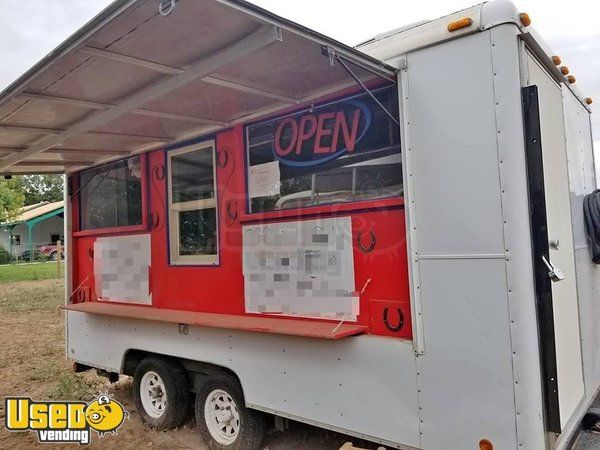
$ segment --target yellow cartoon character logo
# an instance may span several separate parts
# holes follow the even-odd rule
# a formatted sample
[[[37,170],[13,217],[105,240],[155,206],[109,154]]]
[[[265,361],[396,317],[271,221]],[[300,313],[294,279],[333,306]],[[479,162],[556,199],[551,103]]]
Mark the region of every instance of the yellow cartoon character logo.
[[[118,430],[125,418],[129,418],[129,413],[125,411],[123,407],[118,401],[110,399],[108,395],[104,394],[99,396],[95,401],[89,403],[85,410],[85,416],[90,427],[97,431],[100,437],[109,433],[116,435]]]

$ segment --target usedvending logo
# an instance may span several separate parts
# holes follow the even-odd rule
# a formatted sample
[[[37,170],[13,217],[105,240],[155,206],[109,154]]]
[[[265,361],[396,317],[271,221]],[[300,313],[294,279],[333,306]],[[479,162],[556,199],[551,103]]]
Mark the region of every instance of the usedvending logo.
[[[15,432],[32,431],[37,432],[39,443],[75,443],[83,445],[90,444],[92,430],[96,431],[100,437],[110,434],[116,435],[117,431],[129,414],[119,402],[111,398],[106,394],[102,394],[90,403],[65,401],[34,401],[30,398],[20,397],[5,397],[5,426],[8,431]]]

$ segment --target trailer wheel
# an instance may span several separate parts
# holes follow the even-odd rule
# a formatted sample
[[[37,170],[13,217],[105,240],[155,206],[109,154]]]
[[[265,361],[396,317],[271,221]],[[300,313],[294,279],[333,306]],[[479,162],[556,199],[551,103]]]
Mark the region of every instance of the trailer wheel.
[[[211,449],[220,450],[224,449],[231,450],[255,450],[259,448],[264,436],[265,426],[265,421],[263,413],[246,408],[241,387],[236,379],[231,376],[223,374],[211,376],[197,391],[195,409],[196,421],[200,434]]]
[[[153,357],[147,357],[140,362],[136,369],[134,376],[133,390],[135,405],[142,419],[147,425],[160,430],[167,430],[181,425],[188,415],[190,402],[190,396],[187,377],[184,369],[176,363],[163,358]]]

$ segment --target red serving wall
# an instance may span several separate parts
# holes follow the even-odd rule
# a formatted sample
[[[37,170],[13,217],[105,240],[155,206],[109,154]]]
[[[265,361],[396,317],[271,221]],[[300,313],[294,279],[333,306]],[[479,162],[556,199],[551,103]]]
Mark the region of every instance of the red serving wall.
[[[360,295],[360,314],[357,321],[368,326],[372,334],[412,338],[408,282],[406,238],[403,200],[399,198],[308,208],[301,212],[291,210],[249,215],[245,213],[245,165],[243,127],[238,126],[216,135],[216,146],[218,159],[217,180],[219,221],[220,262],[219,266],[173,266],[169,264],[168,223],[166,204],[166,167],[165,150],[156,151],[146,154],[145,186],[148,206],[146,223],[141,229],[124,233],[118,229],[108,230],[95,234],[75,232],[73,236],[73,287],[77,288],[72,301],[98,301],[94,288],[93,265],[93,245],[98,234],[104,236],[150,232],[152,256],[150,281],[154,307],[180,310],[245,315],[244,298],[244,281],[242,271],[242,226],[246,224],[307,219],[319,217],[352,216],[356,288]],[[73,222],[75,231],[78,225],[78,196],[73,197]],[[388,327],[382,320],[387,309]],[[373,237],[375,238],[373,250],[369,252]],[[396,331],[402,317],[404,325]],[[358,245],[359,236],[363,247]]]

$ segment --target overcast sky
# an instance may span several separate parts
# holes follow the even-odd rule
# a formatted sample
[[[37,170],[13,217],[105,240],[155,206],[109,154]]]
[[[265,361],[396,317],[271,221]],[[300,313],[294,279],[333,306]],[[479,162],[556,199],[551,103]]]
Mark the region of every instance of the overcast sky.
[[[413,2],[394,0],[371,0],[367,1],[347,0],[253,0],[256,4],[350,45],[354,45],[384,31],[425,19],[433,19],[474,4],[477,0],[432,0]],[[0,0],[0,91],[110,3],[110,0]],[[592,0],[571,0],[567,2],[552,0],[515,0],[519,9],[529,13],[536,28],[577,78],[577,85],[583,94],[596,100],[595,109],[600,108],[600,3]],[[597,149],[600,149],[600,113],[596,113],[593,118]]]

